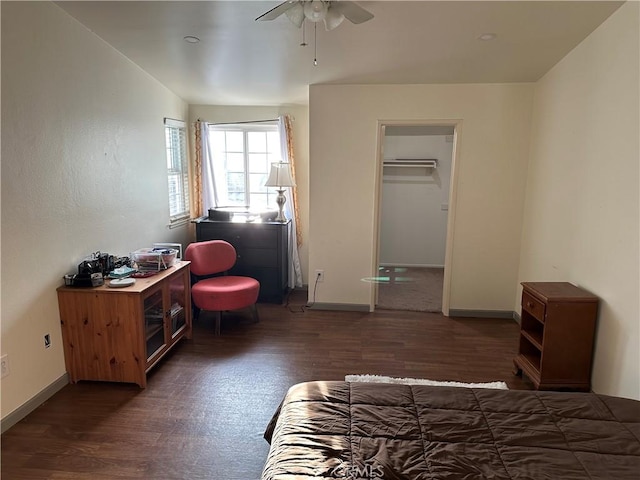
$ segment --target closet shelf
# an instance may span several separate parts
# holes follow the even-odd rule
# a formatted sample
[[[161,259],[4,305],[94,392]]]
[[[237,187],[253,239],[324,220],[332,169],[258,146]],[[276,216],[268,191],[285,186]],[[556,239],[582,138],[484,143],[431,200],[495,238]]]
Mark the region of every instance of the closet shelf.
[[[395,159],[391,160],[383,160],[383,167],[417,167],[436,168],[438,163],[438,159]]]

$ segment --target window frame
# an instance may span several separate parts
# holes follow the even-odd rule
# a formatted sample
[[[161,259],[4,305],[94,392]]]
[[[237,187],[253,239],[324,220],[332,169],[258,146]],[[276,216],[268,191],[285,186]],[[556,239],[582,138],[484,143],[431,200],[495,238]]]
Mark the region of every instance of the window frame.
[[[209,135],[213,132],[241,132],[243,136],[243,159],[244,171],[242,172],[244,179],[244,195],[245,203],[244,207],[255,208],[255,205],[251,205],[251,178],[250,155],[257,152],[250,152],[248,144],[248,140],[249,134],[254,132],[265,133],[272,132],[277,133],[279,138],[280,133],[277,120],[269,121],[220,124],[213,124],[209,125]],[[277,208],[274,203],[278,192],[268,187],[264,194],[267,199],[266,205],[269,206],[269,200],[272,200],[273,205],[265,208]],[[265,173],[268,178],[271,163],[282,161],[281,153],[275,158],[269,159],[269,151],[264,152],[267,156],[267,169]],[[225,166],[224,171],[226,175],[229,172]],[[225,153],[230,153],[227,149]]]
[[[189,169],[187,153],[187,135],[186,122],[182,120],[178,120],[170,118],[164,118],[165,147],[166,155],[167,169],[169,220],[169,227],[179,226],[188,222],[191,216],[190,199],[190,186]],[[172,213],[171,208],[173,195],[178,197],[176,203],[180,210]],[[176,176],[178,177],[178,192],[174,195],[172,192],[172,185]],[[177,133],[178,139],[177,143],[173,142],[173,133]],[[177,152],[177,156],[173,156],[173,152]],[[171,167],[177,165],[177,169]]]

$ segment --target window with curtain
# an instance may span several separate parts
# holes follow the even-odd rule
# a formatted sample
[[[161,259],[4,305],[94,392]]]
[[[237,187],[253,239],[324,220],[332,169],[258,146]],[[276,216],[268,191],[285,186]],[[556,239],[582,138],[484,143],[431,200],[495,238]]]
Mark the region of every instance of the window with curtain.
[[[277,208],[276,200],[277,192],[264,186],[270,170],[270,163],[281,161],[280,138],[277,122],[265,124],[209,125],[209,137],[214,170],[221,173],[223,177],[221,181],[223,188],[218,189],[218,206],[240,206],[258,210]]]
[[[165,135],[167,158],[167,167],[169,194],[169,212],[171,224],[181,223],[189,219],[190,215],[189,202],[189,187],[188,164],[186,150],[186,125],[184,121],[176,120],[165,118]]]

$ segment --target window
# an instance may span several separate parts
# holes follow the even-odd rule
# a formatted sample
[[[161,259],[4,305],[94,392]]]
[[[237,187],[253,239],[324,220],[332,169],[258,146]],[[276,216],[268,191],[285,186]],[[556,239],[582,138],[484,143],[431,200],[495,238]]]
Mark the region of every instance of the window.
[[[169,212],[171,224],[182,223],[190,217],[189,200],[189,187],[188,166],[186,152],[186,127],[185,122],[171,119],[165,119],[165,133],[167,157],[167,165],[169,196]]]
[[[264,186],[270,170],[271,163],[281,161],[280,138],[276,122],[264,124],[212,125],[209,131],[213,162],[215,173],[223,176],[222,184],[223,188],[218,191],[219,206],[239,206],[259,210],[277,208],[276,201],[277,191]]]

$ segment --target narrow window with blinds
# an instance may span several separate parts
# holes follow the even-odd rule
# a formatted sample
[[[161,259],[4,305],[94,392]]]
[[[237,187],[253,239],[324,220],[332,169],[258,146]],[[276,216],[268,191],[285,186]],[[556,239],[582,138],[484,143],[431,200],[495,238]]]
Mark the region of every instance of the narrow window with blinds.
[[[186,151],[186,123],[182,121],[165,118],[165,129],[167,160],[168,185],[169,189],[169,212],[171,225],[183,223],[188,220],[190,216],[189,199],[189,186],[188,167]]]

